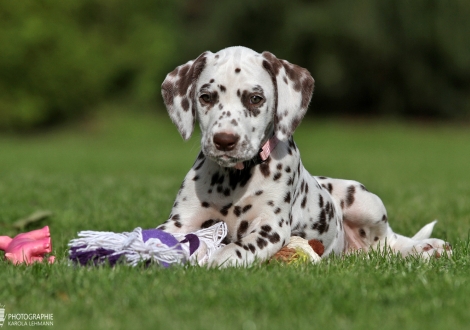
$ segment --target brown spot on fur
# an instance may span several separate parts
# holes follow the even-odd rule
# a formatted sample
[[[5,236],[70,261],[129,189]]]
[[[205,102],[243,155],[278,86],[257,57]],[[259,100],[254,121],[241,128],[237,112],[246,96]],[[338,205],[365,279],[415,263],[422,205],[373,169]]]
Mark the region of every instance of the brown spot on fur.
[[[327,188],[330,194],[332,194],[333,189],[333,185],[330,183],[329,182]]]
[[[201,159],[203,160],[200,160],[199,164],[194,168],[196,171],[200,169],[203,165],[205,162],[205,158]]]
[[[287,192],[284,198],[284,202],[289,203],[290,203],[291,199],[291,193],[289,192]]]
[[[245,213],[252,208],[252,205],[251,204],[247,204],[249,205],[244,206],[242,210],[242,213]]]
[[[241,221],[237,231],[237,237],[239,241],[243,236],[243,234],[245,234],[247,230],[249,225],[248,221],[244,220],[242,221]]]
[[[258,237],[256,241],[257,245],[258,245],[259,249],[263,249],[264,247],[268,245],[268,242],[264,239],[260,237]]]
[[[228,210],[232,207],[232,203],[228,203],[230,204],[225,205],[220,211],[221,214],[225,216],[229,215],[228,214]]]
[[[264,225],[260,228],[264,231],[269,232],[272,230],[271,226],[267,225]]]
[[[218,220],[211,219],[207,220],[201,224],[201,229],[205,229],[210,227],[217,223],[221,222],[221,220]]]
[[[307,200],[307,196],[304,196],[301,203],[301,208],[305,208]]]
[[[322,208],[323,208],[324,204],[324,200],[322,195],[319,195],[319,207]]]
[[[263,162],[265,163],[260,164],[259,168],[261,173],[262,173],[264,177],[268,177],[270,176],[270,172],[269,165],[267,162]]]
[[[356,190],[355,188],[356,187],[352,185],[347,188],[346,205],[348,207],[349,207],[354,203],[355,199],[354,195]]]
[[[274,233],[268,237],[269,241],[273,244],[278,243],[280,241],[280,237],[278,233]]]
[[[175,97],[173,90],[174,85],[172,82],[168,81],[164,81],[164,82],[162,85],[162,94],[164,99],[164,103],[168,106],[172,106],[174,102],[174,95]],[[173,70],[172,74],[174,72]]]
[[[323,183],[320,185],[327,190],[329,190],[327,191],[331,194],[333,191],[333,185],[331,183],[327,183],[329,184],[327,185]]]
[[[266,60],[267,61],[263,61],[263,67],[271,72],[275,76],[277,76],[282,66],[281,62],[278,60],[276,56],[269,52],[263,52],[262,55]]]
[[[184,97],[181,101],[181,105],[184,111],[188,111],[190,107],[190,105],[189,101],[187,97]]]
[[[241,215],[242,209],[240,206],[235,206],[234,208],[234,212],[235,216],[239,217]]]

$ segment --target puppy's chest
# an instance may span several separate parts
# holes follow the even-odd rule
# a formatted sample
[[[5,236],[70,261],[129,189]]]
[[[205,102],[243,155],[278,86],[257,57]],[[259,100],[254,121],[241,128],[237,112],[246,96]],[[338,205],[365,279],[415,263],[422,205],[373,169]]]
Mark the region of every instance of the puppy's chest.
[[[186,179],[185,187],[181,192],[179,198],[189,197],[192,201],[192,206],[197,208],[197,221],[202,228],[208,227],[216,222],[223,221],[227,224],[229,233],[232,235],[238,231],[241,223],[246,222],[253,226],[253,220],[267,209],[273,196],[279,194],[279,191],[276,192],[276,184],[263,178],[259,166],[247,167],[242,170],[227,169],[213,166],[207,161],[208,164],[199,164],[197,160]]]

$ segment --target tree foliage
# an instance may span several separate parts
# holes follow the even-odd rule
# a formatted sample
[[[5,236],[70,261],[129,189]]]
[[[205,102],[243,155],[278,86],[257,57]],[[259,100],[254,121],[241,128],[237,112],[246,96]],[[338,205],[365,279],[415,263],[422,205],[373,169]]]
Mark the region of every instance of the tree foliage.
[[[154,99],[167,64],[177,47],[177,3],[163,0],[142,1],[108,0],[60,0],[0,1],[0,43],[2,47],[0,54],[0,128],[28,129],[35,126],[59,122],[82,115],[104,99],[129,94],[136,102],[147,102]]]
[[[0,1],[0,128],[27,129],[80,116],[102,102],[125,97],[137,103],[160,103],[160,85],[165,75],[177,65],[194,58],[206,50],[216,51],[232,45],[243,45],[259,51],[268,50],[279,57],[308,68],[317,81],[313,105],[315,113],[402,116],[418,116],[459,119],[470,117],[470,43],[467,36],[470,31],[470,3],[463,0],[448,1],[434,0],[362,0],[358,1],[342,0],[255,0],[141,0],[137,1],[115,0],[21,0],[23,1]]]
[[[327,114],[360,114],[449,118],[461,118],[470,116],[470,42],[468,36],[470,32],[470,3],[465,1],[415,0],[362,0],[358,1],[342,0],[323,1],[289,0],[228,0],[224,1],[206,0],[190,7],[186,29],[192,33],[187,44],[190,51],[207,48],[216,50],[231,45],[245,45],[258,51],[269,50],[279,57],[308,68],[316,80],[316,90],[313,103],[315,111]]]

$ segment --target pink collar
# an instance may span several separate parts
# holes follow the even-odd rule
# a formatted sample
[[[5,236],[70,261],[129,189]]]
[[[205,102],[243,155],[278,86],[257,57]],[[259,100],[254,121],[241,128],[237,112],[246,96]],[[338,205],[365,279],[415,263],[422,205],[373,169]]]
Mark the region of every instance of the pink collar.
[[[275,134],[264,144],[259,153],[259,155],[262,161],[265,161],[269,157],[271,152],[274,150],[277,145],[279,141]],[[242,170],[244,167],[243,162],[238,162],[234,167],[239,170]]]

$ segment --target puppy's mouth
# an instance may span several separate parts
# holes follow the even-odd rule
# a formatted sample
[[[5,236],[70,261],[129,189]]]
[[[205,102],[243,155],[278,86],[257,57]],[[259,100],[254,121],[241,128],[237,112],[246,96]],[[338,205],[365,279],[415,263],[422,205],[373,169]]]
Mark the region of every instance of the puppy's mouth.
[[[221,155],[210,155],[209,157],[222,167],[236,167],[238,163],[242,163],[248,159],[230,156],[225,154]]]
[[[243,150],[243,152],[238,152],[234,150],[229,152],[225,152],[217,150],[210,150],[216,148],[203,148],[203,153],[204,151],[205,156],[217,163],[220,166],[230,168],[240,168],[240,164],[244,162],[248,161],[256,157],[256,152],[249,152],[249,150]]]

